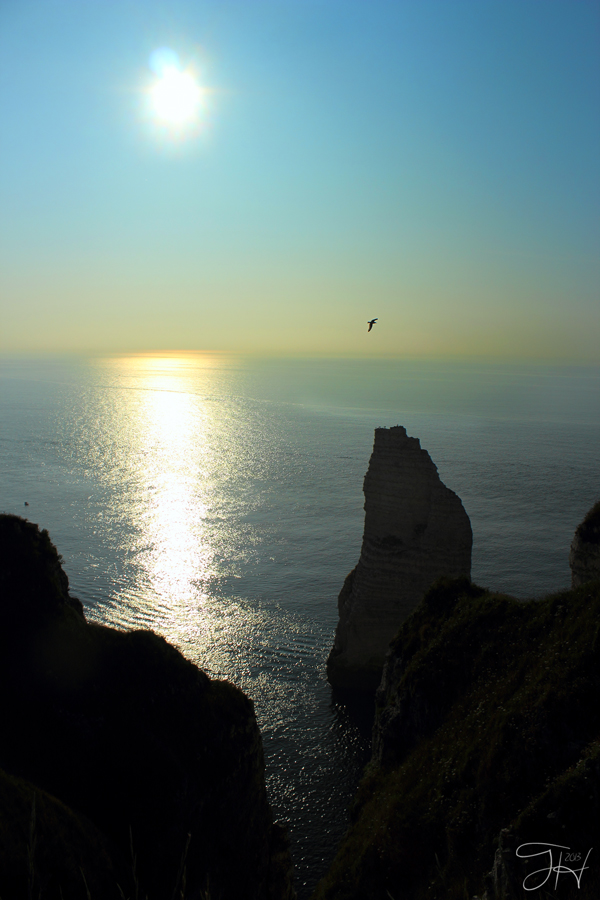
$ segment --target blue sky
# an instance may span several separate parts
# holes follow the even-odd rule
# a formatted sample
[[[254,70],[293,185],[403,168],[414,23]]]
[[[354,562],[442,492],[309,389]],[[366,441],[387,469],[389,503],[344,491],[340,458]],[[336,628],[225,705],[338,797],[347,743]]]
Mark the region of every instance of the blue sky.
[[[583,0],[306,0],[178,2],[91,0],[4,0],[0,4],[0,349],[7,351],[99,351],[204,350],[278,354],[448,356],[600,362],[600,3]],[[149,58],[158,47],[171,47],[206,90],[205,108],[193,126],[175,136],[148,114]],[[367,339],[366,320],[380,319]]]

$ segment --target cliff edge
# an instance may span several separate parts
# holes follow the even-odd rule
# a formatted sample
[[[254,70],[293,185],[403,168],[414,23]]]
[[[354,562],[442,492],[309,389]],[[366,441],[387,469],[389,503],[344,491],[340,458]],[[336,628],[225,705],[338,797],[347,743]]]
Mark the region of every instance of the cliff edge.
[[[71,596],[59,556],[45,531],[16,516],[1,515],[0,524],[0,798],[0,896],[14,900],[42,896],[48,900],[132,896],[154,900],[174,897],[249,898],[256,900],[292,900],[291,865],[284,830],[274,822],[265,789],[262,743],[251,700],[230,683],[210,679],[163,639],[148,631],[126,633],[86,622],[80,602]]]
[[[373,450],[364,482],[365,508],[364,532],[359,562],[346,579],[338,600],[339,618],[333,646],[327,662],[327,678],[338,689],[374,691],[380,682],[385,655],[392,638],[435,580],[443,576],[470,575],[472,539],[470,522],[459,497],[443,484],[428,453],[420,447],[419,439],[408,437],[404,427],[376,428]]]
[[[600,579],[600,500],[589,511],[576,530],[571,546],[569,560],[572,576],[572,586],[577,587],[589,581]]]
[[[352,808],[352,822],[327,876],[319,884],[312,900],[479,900],[524,900],[528,897],[596,900],[600,889],[600,579],[541,599],[524,602],[486,590],[463,578],[436,582],[404,623],[391,644],[376,698],[373,753]]]

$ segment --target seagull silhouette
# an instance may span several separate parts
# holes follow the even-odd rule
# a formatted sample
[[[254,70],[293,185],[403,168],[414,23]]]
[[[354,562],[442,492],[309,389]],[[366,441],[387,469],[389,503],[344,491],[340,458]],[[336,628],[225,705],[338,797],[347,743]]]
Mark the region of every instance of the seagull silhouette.
[[[376,323],[377,319],[376,317],[368,322],[368,332],[370,332],[374,324]]]

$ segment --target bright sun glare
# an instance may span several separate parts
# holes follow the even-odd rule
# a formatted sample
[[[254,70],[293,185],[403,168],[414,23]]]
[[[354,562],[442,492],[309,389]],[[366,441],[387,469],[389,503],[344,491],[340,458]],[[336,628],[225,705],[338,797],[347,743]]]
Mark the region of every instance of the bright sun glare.
[[[150,66],[157,76],[149,91],[150,106],[153,116],[163,125],[178,127],[193,123],[198,117],[202,103],[203,93],[193,74],[181,68],[176,53],[166,48],[154,52],[150,59]]]

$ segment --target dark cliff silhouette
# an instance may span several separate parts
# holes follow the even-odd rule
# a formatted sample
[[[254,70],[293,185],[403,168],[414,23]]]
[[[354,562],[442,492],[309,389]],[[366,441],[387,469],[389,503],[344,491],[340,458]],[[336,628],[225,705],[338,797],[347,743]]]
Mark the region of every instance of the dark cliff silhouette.
[[[600,896],[600,580],[589,580],[573,589],[525,602],[486,590],[465,579],[442,580],[431,588],[392,641],[377,694],[372,757],[354,802],[351,826],[326,877],[320,883],[312,900],[362,900],[366,897],[399,900],[524,900],[531,897],[588,900]],[[596,512],[578,528],[579,537],[595,537]]]
[[[86,622],[81,603],[69,595],[67,576],[47,533],[19,517],[2,515],[0,525],[0,896],[12,900],[87,900],[109,900],[123,896],[163,900],[174,898],[254,898],[258,900],[292,900],[291,867],[284,830],[274,822],[266,796],[262,743],[251,701],[230,683],[212,680],[161,638],[149,631],[122,632]]]

